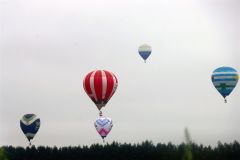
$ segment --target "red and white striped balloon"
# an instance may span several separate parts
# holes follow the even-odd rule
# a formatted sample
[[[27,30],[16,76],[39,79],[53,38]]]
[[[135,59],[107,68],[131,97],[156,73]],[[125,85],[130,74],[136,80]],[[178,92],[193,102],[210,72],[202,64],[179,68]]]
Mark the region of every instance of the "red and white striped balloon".
[[[101,108],[105,106],[110,99],[112,97],[116,90],[118,85],[118,81],[115,75],[112,73],[108,71],[104,70],[95,70],[97,71],[93,71],[87,74],[83,81],[83,86],[87,94],[96,105],[99,110],[101,110]]]

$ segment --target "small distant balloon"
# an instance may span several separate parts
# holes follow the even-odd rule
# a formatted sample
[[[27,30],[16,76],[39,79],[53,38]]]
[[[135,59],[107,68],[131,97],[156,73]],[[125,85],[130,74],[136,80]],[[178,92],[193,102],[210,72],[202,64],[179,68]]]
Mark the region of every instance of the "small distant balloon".
[[[94,124],[95,127],[100,136],[101,136],[103,140],[104,142],[104,138],[108,135],[111,130],[113,126],[113,124],[111,119],[107,117],[99,116],[101,117],[97,118]]]
[[[147,45],[148,44],[144,44],[140,46],[139,45],[138,51],[140,55],[144,60],[146,62],[147,59],[150,55],[152,51],[151,46]]]
[[[100,111],[102,107],[104,107],[116,91],[118,85],[118,81],[115,75],[112,73],[108,71],[104,70],[98,70],[90,72],[86,75],[83,81],[83,86],[85,91],[90,98],[95,104],[99,110]]]
[[[23,132],[28,140],[30,145],[31,145],[31,141],[34,137],[38,131],[40,127],[40,119],[34,114],[26,114],[21,118],[20,122],[20,126]]]
[[[214,70],[211,77],[213,84],[218,91],[223,97],[225,101],[225,103],[227,102],[226,97],[230,95],[230,94],[236,86],[239,78],[237,71],[233,68],[229,67],[221,67]]]

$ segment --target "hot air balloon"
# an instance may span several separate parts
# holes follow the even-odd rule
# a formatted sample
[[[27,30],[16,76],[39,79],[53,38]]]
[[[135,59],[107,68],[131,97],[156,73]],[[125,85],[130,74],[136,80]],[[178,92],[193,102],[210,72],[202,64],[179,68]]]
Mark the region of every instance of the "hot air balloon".
[[[145,64],[146,62],[146,60],[150,55],[152,51],[151,46],[147,45],[148,44],[144,44],[140,46],[139,45],[138,51],[140,55],[144,60]]]
[[[95,70],[97,71],[93,71],[87,74],[83,81],[83,86],[85,91],[90,98],[95,104],[99,110],[100,111],[102,107],[104,107],[116,91],[118,85],[118,81],[115,75],[112,73],[108,71],[104,70]]]
[[[34,137],[35,135],[38,131],[40,127],[40,119],[34,114],[27,114],[25,115],[24,115],[20,121],[20,126],[22,130],[29,142],[29,145],[31,145],[31,141]]]
[[[103,117],[101,114],[100,117],[96,119],[95,123],[94,124],[95,127],[97,131],[100,135],[102,138],[104,143],[104,138],[108,135],[111,130],[113,126],[112,120],[111,119],[107,117]]]
[[[220,67],[213,71],[212,77],[211,77],[213,84],[220,94],[223,96],[225,103],[227,102],[226,97],[230,95],[231,91],[232,92],[236,85],[238,81],[238,75],[237,71],[233,68],[229,67]]]

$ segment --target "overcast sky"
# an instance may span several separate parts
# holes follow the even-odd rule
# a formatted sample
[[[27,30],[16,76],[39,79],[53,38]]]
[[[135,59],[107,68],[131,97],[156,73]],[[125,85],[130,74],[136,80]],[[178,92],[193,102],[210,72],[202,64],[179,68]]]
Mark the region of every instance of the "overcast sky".
[[[98,116],[98,111],[96,107],[86,94],[82,85],[83,78],[88,72],[98,69],[105,69],[111,71],[117,76],[119,83],[118,87],[114,95],[103,110],[104,115],[112,118],[114,126],[107,138],[107,142],[117,141],[122,142],[136,143],[146,140],[151,140],[155,143],[160,142],[166,143],[170,141],[176,144],[181,143],[184,139],[183,132],[185,127],[189,128],[193,140],[198,143],[215,145],[219,139],[224,142],[240,141],[240,93],[239,84],[228,99],[228,103],[224,104],[223,99],[213,86],[210,78],[213,70],[222,66],[230,66],[240,71],[240,0],[114,0],[0,0],[0,18],[1,30],[0,34],[1,68],[0,82],[1,86],[0,129],[0,145],[28,145],[27,141],[20,128],[19,121],[22,116],[27,113],[35,113],[41,120],[41,126],[33,141],[35,145],[65,146],[70,145],[86,145],[103,142],[92,124]],[[138,46],[144,43],[152,45],[152,53],[145,64],[137,52]]]

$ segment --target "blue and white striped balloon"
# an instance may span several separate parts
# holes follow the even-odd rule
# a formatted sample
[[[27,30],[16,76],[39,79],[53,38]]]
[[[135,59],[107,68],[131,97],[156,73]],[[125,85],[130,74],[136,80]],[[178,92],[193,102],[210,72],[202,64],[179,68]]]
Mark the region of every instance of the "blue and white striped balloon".
[[[20,121],[20,126],[23,132],[27,138],[30,143],[31,146],[31,142],[30,142],[34,137],[35,135],[38,131],[40,127],[40,119],[34,114],[27,114],[23,116]]]
[[[223,97],[225,100],[226,103],[226,96],[229,96],[230,94],[233,90],[237,84],[238,80],[238,75],[237,71],[233,68],[229,67],[220,67],[213,71],[212,78],[211,76],[213,84],[218,91]]]
[[[146,60],[150,55],[152,51],[151,46],[147,45],[148,44],[145,44],[141,45],[138,49],[138,51],[140,55],[144,60],[146,63]]]

